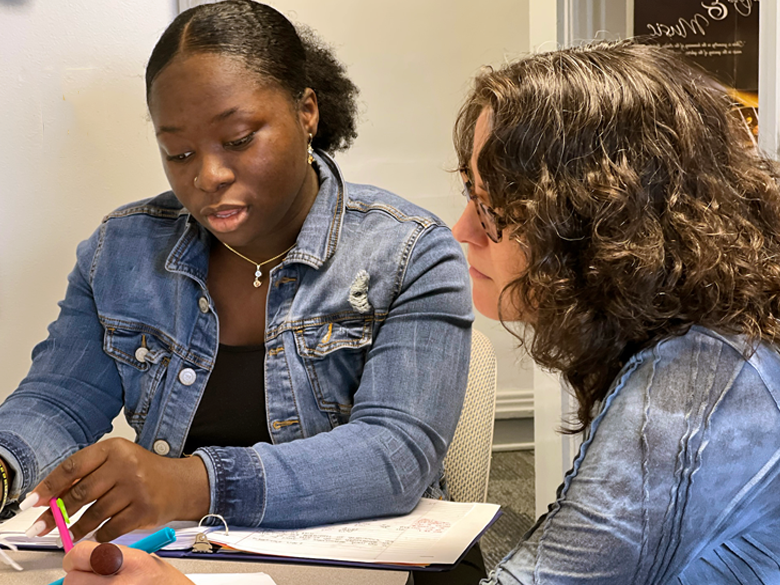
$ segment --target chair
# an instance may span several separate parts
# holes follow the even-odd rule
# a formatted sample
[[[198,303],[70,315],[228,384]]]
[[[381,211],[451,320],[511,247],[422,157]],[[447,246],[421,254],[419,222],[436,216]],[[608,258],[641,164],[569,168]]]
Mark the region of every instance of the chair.
[[[454,501],[465,502],[486,502],[491,458],[496,396],[497,372],[497,364],[495,352],[489,339],[479,331],[472,330],[472,339],[470,365],[467,388],[462,411],[454,436],[444,461],[444,471],[450,495]]]

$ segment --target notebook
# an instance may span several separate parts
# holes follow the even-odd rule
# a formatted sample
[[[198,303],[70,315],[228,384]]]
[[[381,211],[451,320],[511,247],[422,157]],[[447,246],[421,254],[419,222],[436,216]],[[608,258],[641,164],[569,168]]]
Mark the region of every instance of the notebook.
[[[177,532],[177,541],[156,554],[164,556],[250,561],[254,560],[320,563],[407,570],[411,567],[441,570],[452,568],[500,515],[500,507],[494,504],[450,502],[423,498],[412,512],[406,515],[333,524],[297,529],[282,529],[206,526],[198,527],[197,523],[177,522],[170,524]],[[43,508],[33,508],[22,513],[0,525],[0,537],[22,548],[58,548],[56,532],[29,540],[24,533],[42,512]],[[192,552],[192,546],[200,533],[219,550],[215,552]],[[130,545],[153,531],[134,531],[114,541],[118,544]],[[76,521],[79,515],[74,515],[71,521]]]
[[[30,538],[26,536],[25,531],[48,509],[43,507],[34,507],[19,513],[12,518],[0,524],[0,538],[23,549],[56,549],[61,548],[57,529],[48,534],[40,537]],[[190,550],[198,533],[203,532],[196,522],[173,522],[168,525],[176,531],[177,541],[164,548],[168,550]],[[115,543],[127,546],[156,531],[157,529],[152,530],[140,530],[134,531],[115,540]],[[71,524],[75,523],[88,508],[88,505],[70,517]]]

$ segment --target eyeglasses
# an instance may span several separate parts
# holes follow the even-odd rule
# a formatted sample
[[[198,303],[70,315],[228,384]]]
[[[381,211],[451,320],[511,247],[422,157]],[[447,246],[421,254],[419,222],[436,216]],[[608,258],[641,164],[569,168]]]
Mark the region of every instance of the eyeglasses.
[[[475,195],[473,189],[473,184],[469,176],[467,169],[460,169],[461,178],[463,183],[463,194],[467,201],[473,201],[476,207],[477,215],[483,228],[490,239],[495,243],[501,242],[503,229],[507,227],[507,221]]]

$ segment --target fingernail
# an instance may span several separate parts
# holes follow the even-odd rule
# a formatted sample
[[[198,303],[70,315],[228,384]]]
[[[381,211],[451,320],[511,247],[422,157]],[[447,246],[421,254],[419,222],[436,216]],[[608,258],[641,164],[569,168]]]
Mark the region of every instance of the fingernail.
[[[42,533],[46,529],[46,524],[43,520],[39,520],[32,525],[25,533],[28,538],[32,538],[36,537]]]
[[[35,506],[39,501],[39,495],[35,492],[31,492],[19,505],[20,512]]]
[[[56,542],[57,546],[60,548],[64,548],[62,539],[61,537],[57,537]],[[70,537],[71,542],[75,544],[76,540],[71,530],[69,529],[68,528],[68,533]]]

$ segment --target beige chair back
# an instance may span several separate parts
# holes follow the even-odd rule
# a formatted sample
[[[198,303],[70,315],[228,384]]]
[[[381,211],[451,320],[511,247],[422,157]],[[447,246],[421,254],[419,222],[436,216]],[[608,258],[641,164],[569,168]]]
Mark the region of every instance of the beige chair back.
[[[473,329],[468,384],[463,407],[453,440],[444,461],[444,467],[448,490],[452,499],[461,502],[486,502],[487,492],[491,456],[494,422],[497,378],[497,365],[495,352],[489,339],[479,331]]]

